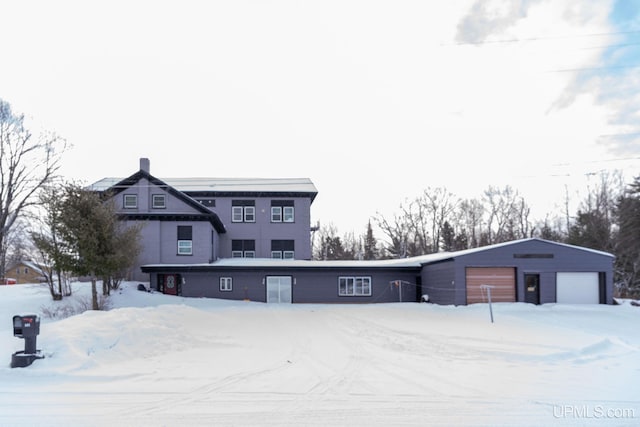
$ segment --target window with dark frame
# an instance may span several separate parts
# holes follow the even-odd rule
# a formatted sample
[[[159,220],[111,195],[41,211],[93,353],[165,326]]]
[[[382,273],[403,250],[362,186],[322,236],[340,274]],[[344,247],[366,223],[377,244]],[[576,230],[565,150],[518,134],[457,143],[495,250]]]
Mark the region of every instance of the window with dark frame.
[[[271,240],[271,258],[278,259],[295,259],[295,240]]]
[[[192,230],[192,226],[177,226],[177,255],[193,255]]]
[[[137,208],[137,195],[133,194],[124,194],[123,199],[123,205],[125,209],[133,209]]]
[[[294,223],[295,217],[294,200],[271,200],[271,222],[277,222]]]
[[[232,258],[255,258],[255,240],[232,240]]]

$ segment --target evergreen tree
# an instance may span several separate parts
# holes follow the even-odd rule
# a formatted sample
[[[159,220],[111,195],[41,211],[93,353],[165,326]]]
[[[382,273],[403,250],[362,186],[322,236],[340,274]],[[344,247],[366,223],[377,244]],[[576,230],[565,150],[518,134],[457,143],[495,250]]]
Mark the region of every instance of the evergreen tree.
[[[443,227],[441,234],[442,246],[442,250],[446,252],[450,252],[456,250],[456,237],[454,229],[448,221],[445,221]]]
[[[62,270],[69,271],[81,276],[90,276],[92,285],[92,306],[94,310],[99,308],[96,285],[98,277],[103,279],[112,277],[133,264],[140,250],[139,237],[140,227],[126,227],[124,223],[118,220],[113,203],[100,200],[98,195],[70,183],[62,190],[62,201],[59,206],[58,223],[56,227],[57,232],[65,245],[65,252],[59,257],[59,265]]]
[[[623,296],[640,295],[640,183],[640,177],[636,177],[628,192],[619,198],[617,205],[616,214],[618,226],[618,230],[615,241],[616,267],[616,282],[621,288]]]
[[[364,237],[363,258],[366,260],[373,260],[378,258],[378,250],[377,246],[378,244],[376,239],[374,236],[373,231],[370,220],[367,225],[367,229],[366,233]]]

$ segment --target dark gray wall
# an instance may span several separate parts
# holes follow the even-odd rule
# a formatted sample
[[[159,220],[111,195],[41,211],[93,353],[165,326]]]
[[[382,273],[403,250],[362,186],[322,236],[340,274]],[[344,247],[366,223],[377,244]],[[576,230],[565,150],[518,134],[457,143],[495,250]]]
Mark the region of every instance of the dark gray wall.
[[[439,304],[448,305],[457,304],[456,292],[460,292],[455,285],[455,265],[453,260],[449,260],[429,265],[429,266],[422,269],[422,284],[423,294],[429,295],[429,301]]]
[[[424,291],[434,295],[432,302],[443,304],[452,304],[462,305],[466,304],[466,267],[516,267],[516,301],[524,302],[524,273],[535,273],[540,275],[540,303],[556,303],[556,272],[592,272],[605,273],[606,304],[613,303],[613,257],[601,253],[535,239],[473,252],[456,256],[453,261],[424,265],[422,274]],[[454,280],[456,292],[436,291],[436,289],[447,289]],[[542,255],[552,255],[552,258],[541,258]]]
[[[416,280],[419,275],[418,269],[368,269],[253,269],[249,271],[236,269],[218,269],[212,268],[207,271],[189,271],[171,270],[154,272],[151,276],[152,287],[157,290],[157,273],[181,274],[184,280],[182,287],[182,296],[191,297],[205,297],[238,300],[246,300],[266,302],[266,276],[292,276],[292,302],[297,303],[367,303],[400,302],[400,289],[389,283],[396,280],[403,280],[402,293],[402,302],[417,302]],[[339,276],[371,276],[372,296],[338,296],[338,280]],[[219,286],[220,277],[231,277],[233,282],[233,291],[220,291]]]

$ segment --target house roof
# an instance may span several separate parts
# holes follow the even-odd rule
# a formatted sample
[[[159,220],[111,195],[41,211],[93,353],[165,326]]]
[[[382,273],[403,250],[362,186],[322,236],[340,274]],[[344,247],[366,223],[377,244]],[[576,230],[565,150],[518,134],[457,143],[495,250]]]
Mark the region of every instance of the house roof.
[[[421,266],[503,247],[519,245],[528,242],[542,242],[547,244],[561,246],[614,258],[612,254],[587,248],[535,238],[528,238],[491,245],[452,252],[442,252],[407,258],[382,260],[290,260],[263,258],[221,258],[212,263],[194,264],[151,264],[142,266],[142,272],[156,271],[160,269],[183,270],[202,270],[212,268],[227,268],[231,269],[238,268],[288,268],[301,269],[324,268],[420,268]]]
[[[207,220],[213,225],[218,233],[225,233],[226,229],[218,215],[171,185],[159,179],[154,177],[144,170],[140,170],[129,177],[113,182],[107,180],[111,178],[104,179],[88,187],[89,190],[105,193],[110,192],[115,195],[133,186],[142,179],[146,179],[153,184],[164,189],[173,196],[195,209],[200,214],[194,215],[181,214],[176,216],[183,216],[190,220]],[[149,215],[131,214],[122,214],[121,217],[128,219],[143,219],[142,216],[149,217]],[[169,218],[165,214],[162,218]],[[106,184],[112,184],[107,187]]]
[[[262,196],[288,196],[309,197],[314,200],[318,192],[311,180],[307,178],[163,178],[161,182],[191,196]],[[116,188],[128,179],[117,178],[105,178],[91,185],[90,189],[96,191],[103,191]]]
[[[442,261],[447,259],[451,259],[499,248],[518,245],[528,242],[541,242],[552,245],[560,246],[606,256],[613,258],[613,254],[588,248],[537,238],[525,238],[501,243],[451,252],[441,252],[420,256],[412,257],[422,265]]]
[[[385,269],[392,268],[420,268],[421,264],[412,258],[383,260],[294,260],[263,258],[221,258],[212,263],[188,264],[150,264],[142,266],[143,271],[152,271],[160,269],[183,270],[194,270],[214,268],[230,269],[255,268],[262,268],[271,269],[275,268],[298,269],[311,269],[330,268],[334,269],[347,268],[381,268]]]
[[[34,262],[30,260],[21,260],[11,264],[12,265],[6,269],[10,270],[18,266],[22,265],[29,268],[38,273],[41,274],[43,273],[42,268],[41,266]]]

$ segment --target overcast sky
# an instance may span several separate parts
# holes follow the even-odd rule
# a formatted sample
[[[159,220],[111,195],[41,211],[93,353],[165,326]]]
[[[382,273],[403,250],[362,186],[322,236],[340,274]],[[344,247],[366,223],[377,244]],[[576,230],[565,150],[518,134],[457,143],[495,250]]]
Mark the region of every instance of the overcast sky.
[[[312,209],[312,220],[336,225],[340,231],[364,232],[367,221],[378,212],[390,216],[406,198],[414,198],[428,187],[444,187],[460,197],[480,197],[487,186],[512,186],[523,194],[536,213],[547,212],[560,202],[566,185],[579,189],[599,170],[622,169],[634,177],[640,170],[640,0],[407,1],[389,0],[289,1],[0,1],[0,97],[40,126],[64,136],[74,148],[65,155],[63,175],[89,184],[104,177],[125,177],[138,171],[140,157],[148,157],[155,177],[309,177],[320,191]]]

